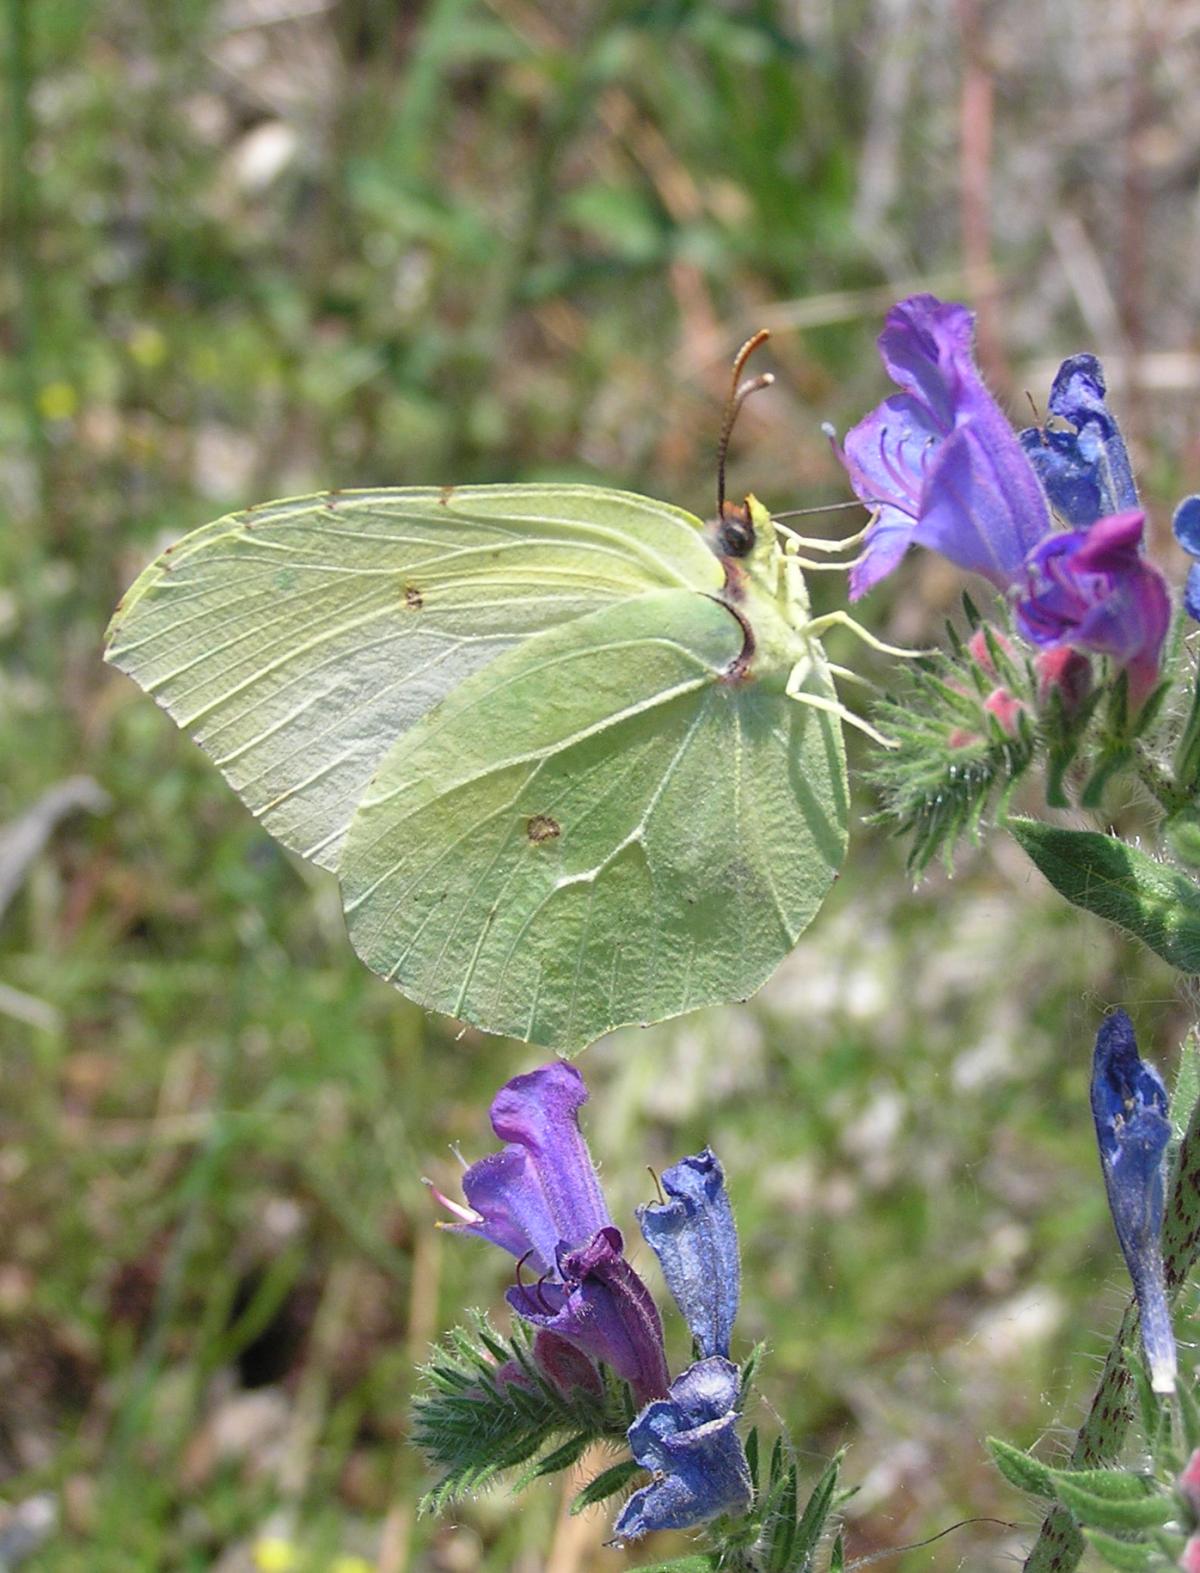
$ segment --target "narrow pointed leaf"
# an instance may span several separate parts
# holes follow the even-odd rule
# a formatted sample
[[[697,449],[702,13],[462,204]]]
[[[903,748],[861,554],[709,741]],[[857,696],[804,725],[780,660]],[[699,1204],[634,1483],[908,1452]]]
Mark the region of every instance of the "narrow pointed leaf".
[[[1017,1489],[1032,1495],[1050,1499],[1054,1497],[1054,1471],[1025,1452],[995,1437],[989,1437],[986,1444],[998,1469],[1008,1482]]]
[[[644,1472],[634,1459],[624,1459],[614,1464],[595,1477],[577,1493],[571,1504],[570,1512],[573,1516],[621,1491],[634,1477]]]
[[[1047,879],[1069,902],[1102,918],[1140,940],[1182,973],[1200,972],[1200,889],[1189,879],[1121,840],[1094,832],[1065,829],[1022,817],[1009,817],[1007,827]]]

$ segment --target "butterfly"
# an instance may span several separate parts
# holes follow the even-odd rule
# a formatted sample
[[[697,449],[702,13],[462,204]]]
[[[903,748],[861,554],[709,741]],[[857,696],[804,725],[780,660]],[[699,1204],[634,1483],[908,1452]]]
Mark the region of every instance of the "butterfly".
[[[123,598],[109,627],[106,659],[136,680],[199,743],[265,828],[294,853],[338,874],[351,944],[370,968],[418,1002],[487,1030],[572,1052],[617,1025],[661,1020],[703,1005],[746,997],[763,983],[815,915],[846,854],[848,808],[841,721],[865,725],[841,705],[819,635],[844,612],[813,620],[796,536],[781,533],[755,497],[738,506],[724,499],[724,453],[737,409],[769,376],[738,382],[757,335],[739,355],[722,435],[718,516],[710,525],[672,505],[592,485],[504,485],[340,491],[248,508],[193,532],[150,564]]]

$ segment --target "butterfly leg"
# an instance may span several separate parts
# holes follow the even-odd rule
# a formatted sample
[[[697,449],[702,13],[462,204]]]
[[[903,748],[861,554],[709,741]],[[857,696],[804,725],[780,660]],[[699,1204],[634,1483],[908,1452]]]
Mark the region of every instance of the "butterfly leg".
[[[928,656],[934,652],[907,649],[891,645],[877,638],[843,609],[825,614],[808,623],[805,632],[811,637],[819,637],[830,628],[842,627],[853,633],[866,645],[880,652],[902,658],[918,658]]]
[[[782,523],[776,517],[773,521],[777,530],[790,542],[794,542],[796,546],[821,553],[831,554],[847,550],[860,544],[865,538],[873,519],[860,531],[850,536],[838,540],[805,537]]]
[[[800,659],[791,670],[785,689],[786,695],[797,702],[838,717],[843,723],[855,727],[881,746],[890,749],[899,746],[895,741],[886,737],[868,722],[842,704],[839,700],[809,692],[803,686],[811,672],[813,665],[811,657],[805,656]]]

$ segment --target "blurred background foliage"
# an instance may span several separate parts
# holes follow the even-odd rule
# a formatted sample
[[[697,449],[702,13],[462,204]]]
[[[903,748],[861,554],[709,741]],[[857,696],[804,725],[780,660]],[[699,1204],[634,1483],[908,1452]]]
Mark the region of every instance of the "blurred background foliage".
[[[187,1569],[275,1573],[600,1573],[636,1561],[605,1547],[605,1515],[566,1520],[556,1486],[473,1501],[450,1523],[415,1518],[424,1469],[405,1443],[413,1364],[468,1305],[500,1306],[505,1269],[485,1247],[436,1235],[420,1174],[453,1182],[450,1142],[481,1152],[491,1091],[535,1057],[426,1017],[360,968],[345,943],[334,885],[277,850],[187,740],[97,654],[108,612],[137,569],[168,541],[230,507],[324,486],[575,477],[628,486],[710,512],[715,430],[731,352],[750,329],[770,325],[778,386],[742,417],[731,480],[782,509],[846,496],[819,423],[853,421],[884,389],[871,341],[888,302],[918,286],[973,300],[987,373],[1020,419],[1025,387],[1042,399],[1058,353],[1089,346],[1104,354],[1162,542],[1167,502],[1200,482],[1200,97],[1200,8],[1191,1],[948,0],[7,0],[0,346],[0,1194],[0,1566],[53,1526],[33,1562],[52,1573]],[[1056,901],[999,835],[913,891],[861,792],[850,863],[826,913],[752,1004],[612,1037],[586,1053],[591,1140],[624,1226],[657,1167],[711,1139],[728,1168],[747,1259],[742,1341],[769,1341],[763,1408],[783,1416],[812,1472],[847,1442],[849,1555],[883,1553],[969,1517],[993,1517],[883,1564],[902,1571],[1008,1567],[1030,1526],[978,1446],[988,1429],[1025,1444],[1075,1419],[1123,1294],[1085,1107],[1090,1037],[1103,1006],[1122,1001],[1164,1065],[1193,1013],[1163,968]],[[916,559],[872,600],[868,616],[893,639],[934,639],[959,590],[951,570]]]

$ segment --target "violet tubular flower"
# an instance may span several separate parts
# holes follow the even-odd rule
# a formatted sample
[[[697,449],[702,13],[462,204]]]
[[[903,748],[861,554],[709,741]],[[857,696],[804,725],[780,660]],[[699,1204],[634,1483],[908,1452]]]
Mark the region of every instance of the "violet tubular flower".
[[[1139,1056],[1131,1020],[1119,1010],[1103,1021],[1096,1039],[1091,1087],[1091,1103],[1110,1211],[1135,1292],[1141,1320],[1142,1340],[1154,1390],[1165,1394],[1175,1391],[1176,1348],[1167,1301],[1160,1241],[1163,1221],[1166,1153],[1171,1134],[1167,1093],[1159,1073]]]
[[[688,1529],[722,1514],[742,1514],[750,1507],[753,1493],[746,1453],[737,1432],[740,1377],[737,1367],[718,1355],[695,1363],[671,1385],[667,1399],[648,1405],[629,1427],[628,1440],[636,1462],[656,1475],[653,1481],[628,1498],[614,1526],[614,1539],[619,1542],[635,1540],[654,1530]]]
[[[601,1230],[585,1245],[575,1250],[560,1248],[556,1265],[558,1281],[541,1281],[532,1287],[521,1283],[507,1291],[508,1303],[524,1320],[559,1337],[610,1368],[630,1385],[636,1403],[643,1404],[667,1391],[668,1380],[661,1322],[649,1290],[624,1257],[621,1231],[611,1225]]]
[[[1023,430],[1019,439],[1057,512],[1072,526],[1087,526],[1106,516],[1128,512],[1138,507],[1138,497],[1125,444],[1117,423],[1106,405],[1106,385],[1100,361],[1090,354],[1078,354],[1063,361],[1055,377],[1049,399],[1049,413],[1072,424],[1073,431],[1036,427]]]
[[[962,305],[943,302],[931,295],[915,295],[891,308],[878,344],[885,367],[902,392],[892,395],[847,433],[840,456],[857,496],[876,513],[850,580],[851,599],[859,598],[897,566],[911,543],[933,548],[962,568],[982,574],[1003,590],[1019,577],[1026,556],[1052,529],[1046,495],[1013,429],[983,383],[972,354],[974,315]]]
[[[1135,510],[1099,520],[1086,529],[1053,533],[1031,553],[1025,569],[1025,589],[1015,608],[1021,634],[1041,647],[1068,646],[1080,651],[1108,656],[1117,667],[1128,671],[1131,703],[1137,708],[1157,685],[1162,648],[1170,621],[1170,596],[1163,576],[1141,553],[1145,515]]]
[[[667,1287],[691,1331],[699,1356],[727,1355],[740,1297],[740,1266],[736,1231],[721,1164],[707,1146],[701,1153],[681,1160],[662,1174],[660,1183],[669,1200],[640,1207],[637,1213],[642,1234],[658,1258]]]
[[[493,1129],[508,1145],[469,1167],[463,1177],[465,1207],[434,1190],[435,1196],[458,1220],[442,1226],[453,1232],[475,1233],[518,1258],[517,1283],[508,1293],[509,1304],[528,1323],[563,1340],[591,1359],[604,1362],[629,1384],[639,1405],[666,1392],[668,1380],[660,1319],[647,1287],[624,1259],[622,1236],[609,1217],[593,1162],[578,1124],[578,1111],[589,1095],[575,1067],[558,1060],[506,1083],[490,1107]],[[521,1269],[526,1263],[537,1280],[532,1286],[521,1281]]]

